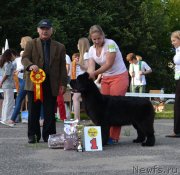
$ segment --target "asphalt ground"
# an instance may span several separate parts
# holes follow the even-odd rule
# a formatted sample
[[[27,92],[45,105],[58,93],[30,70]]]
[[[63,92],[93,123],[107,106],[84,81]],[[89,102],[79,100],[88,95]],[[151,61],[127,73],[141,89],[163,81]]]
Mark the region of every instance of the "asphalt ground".
[[[138,144],[131,143],[136,136],[136,133],[132,126],[123,127],[122,129],[120,142],[116,145],[103,147],[103,151],[95,152],[87,152],[65,151],[62,149],[52,149],[48,148],[48,144],[42,141],[36,144],[27,144],[27,124],[16,124],[16,126],[12,128],[0,124],[0,175],[39,175],[43,174],[48,175],[121,175],[150,175],[148,174],[157,175],[155,174],[164,175],[171,175],[180,174],[180,138],[166,138],[165,135],[171,133],[173,126],[173,120],[156,120],[155,125],[156,145],[153,147],[143,147]],[[60,133],[63,131],[63,123],[57,123],[57,132]]]

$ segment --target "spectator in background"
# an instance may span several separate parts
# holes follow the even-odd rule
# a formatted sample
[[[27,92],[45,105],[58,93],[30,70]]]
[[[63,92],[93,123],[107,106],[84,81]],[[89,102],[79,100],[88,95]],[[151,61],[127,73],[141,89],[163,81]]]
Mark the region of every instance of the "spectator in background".
[[[96,79],[94,78],[100,74],[102,74],[101,85],[101,93],[105,95],[120,96],[118,95],[124,96],[127,91],[127,90],[129,83],[128,73],[120,50],[117,44],[113,40],[105,38],[105,35],[102,29],[99,25],[95,25],[90,28],[89,32],[89,36],[93,42],[93,46],[90,47],[89,51],[89,55],[88,72],[90,73],[90,77],[88,78]],[[108,143],[111,144],[117,143],[119,139],[120,135],[121,127],[118,127],[114,126],[110,128],[110,134]],[[99,69],[95,70],[96,63],[101,66],[100,67]]]
[[[70,110],[68,106],[67,107],[67,102],[65,105],[64,100],[64,99],[61,89],[59,91],[59,95],[57,96],[57,100],[59,111],[60,119],[63,120],[68,119],[66,118],[70,119],[71,115],[70,117],[70,112],[69,112]],[[70,81],[70,69],[71,61],[70,57],[66,54],[66,66],[68,78],[67,76],[68,79],[67,82],[69,85]]]
[[[3,98],[3,94],[4,93],[0,92],[0,122],[1,120],[1,116],[2,108]],[[0,83],[2,79],[2,69],[0,69]],[[0,54],[0,58],[1,60],[1,56]]]
[[[2,79],[0,82],[0,88],[4,89],[3,90],[4,98],[2,106],[2,112],[1,123],[4,124],[11,126],[11,125],[8,124],[8,121],[12,115],[13,111],[14,101],[14,85],[13,74],[16,68],[16,65],[13,64],[14,59],[16,58],[17,54],[16,52],[10,49],[7,49],[3,54],[0,60],[0,67],[2,70]]]
[[[174,76],[176,83],[175,97],[174,110],[174,126],[173,133],[170,135],[165,136],[167,137],[180,138],[180,30],[172,32],[171,37],[171,42],[174,47],[175,47],[176,53],[173,59],[173,60],[175,64],[175,78]]]
[[[77,77],[78,76],[86,71],[87,71],[88,67],[88,51],[90,47],[89,41],[88,39],[83,37],[84,38],[80,38],[78,41],[77,47],[79,51],[79,53],[73,54],[72,59],[75,63],[76,68],[75,72],[75,77],[72,78],[71,76],[72,81],[73,79],[74,78],[76,79]],[[73,93],[73,98],[72,96],[74,111],[74,118],[80,121],[80,107],[81,93],[76,90]],[[72,65],[73,67],[73,64]]]
[[[70,85],[71,70],[70,72],[71,66],[71,61],[70,57],[66,54],[66,66],[68,77],[68,88],[70,87],[69,83]],[[69,119],[71,118],[71,111],[70,107],[71,109],[70,102],[66,102],[65,105],[66,114],[66,118]]]
[[[25,89],[24,90],[25,84],[25,82],[23,78],[24,71],[24,67],[21,62],[23,51],[21,51],[20,56],[21,57],[17,57],[15,60],[17,66],[16,69],[15,74],[17,74],[19,83],[19,89],[14,110],[10,120],[7,122],[12,125],[15,124],[15,120],[16,121],[18,116],[20,112],[22,101],[24,100],[27,93]],[[21,38],[21,42],[20,44],[22,49],[24,50],[25,47],[27,43],[28,42],[32,41],[32,38],[30,36],[26,36]]]
[[[140,93],[145,93],[146,82],[145,75],[149,74],[153,71],[152,70],[146,62],[142,61],[138,61],[136,55],[133,53],[129,53],[126,58],[126,59],[130,64],[129,69],[129,73],[131,77],[130,89],[132,89],[129,91],[133,92]]]
[[[66,66],[68,78],[68,85],[70,82],[70,78],[71,74],[70,70],[71,66],[71,60],[69,56],[69,55],[66,54],[66,59],[65,57],[66,61]]]
[[[66,119],[67,119],[66,115],[66,111],[64,101],[63,92],[62,94],[62,90],[63,89],[59,88],[59,93],[57,97],[57,102],[59,110],[60,119],[64,121]]]

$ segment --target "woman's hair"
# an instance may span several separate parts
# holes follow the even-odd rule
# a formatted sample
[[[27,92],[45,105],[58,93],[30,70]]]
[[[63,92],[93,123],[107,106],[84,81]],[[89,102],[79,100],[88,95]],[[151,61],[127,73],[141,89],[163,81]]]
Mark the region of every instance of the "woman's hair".
[[[135,59],[136,60],[137,59],[135,54],[133,53],[129,53],[126,57],[127,62],[128,61],[131,61]]]
[[[90,27],[89,32],[89,38],[91,38],[91,35],[94,33],[98,33],[104,37],[105,39],[105,35],[101,27],[102,26],[96,25],[94,25]]]
[[[12,56],[14,56],[12,55],[17,56],[17,52],[13,50],[9,49],[5,50],[5,51],[2,55],[0,61],[0,67],[2,68],[6,62],[12,62]]]
[[[172,37],[176,38],[180,40],[180,30],[176,30],[178,31],[175,31],[171,33],[171,37]]]
[[[86,51],[87,53],[90,47],[89,40],[87,38],[83,37],[84,38],[80,38],[78,41],[78,47],[80,55],[79,58],[79,62],[82,66],[84,62],[84,54]]]
[[[24,49],[27,43],[28,42],[32,40],[33,39],[29,36],[24,36],[26,37],[22,37],[21,40],[21,47]]]

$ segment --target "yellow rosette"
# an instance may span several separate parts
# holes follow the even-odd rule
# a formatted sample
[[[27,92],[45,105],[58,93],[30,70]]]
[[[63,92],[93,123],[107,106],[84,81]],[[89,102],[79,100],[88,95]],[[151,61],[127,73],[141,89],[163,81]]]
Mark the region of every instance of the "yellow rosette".
[[[31,81],[34,83],[34,101],[41,100],[39,101],[43,101],[43,97],[42,86],[42,82],[45,80],[46,76],[45,72],[41,69],[40,68],[38,72],[31,71],[30,76]]]

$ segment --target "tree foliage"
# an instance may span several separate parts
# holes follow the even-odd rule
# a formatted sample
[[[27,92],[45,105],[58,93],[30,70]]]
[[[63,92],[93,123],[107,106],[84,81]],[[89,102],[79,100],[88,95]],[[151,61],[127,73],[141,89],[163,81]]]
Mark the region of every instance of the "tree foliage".
[[[180,29],[179,17],[180,15],[180,5],[179,0],[116,0],[66,0],[68,1],[56,0],[51,1],[43,0],[14,0],[10,1],[6,0],[1,0],[0,3],[1,8],[0,15],[0,31],[1,35],[0,42],[1,48],[3,45],[6,38],[8,37],[9,45],[19,51],[20,51],[19,41],[22,36],[31,35],[33,38],[38,36],[36,31],[38,21],[44,18],[48,18],[53,21],[54,29],[54,33],[53,38],[65,44],[68,54],[72,55],[73,52],[77,52],[77,42],[80,37],[88,37],[88,32],[91,25],[100,24],[105,32],[107,38],[111,38],[115,40],[120,47],[125,59],[127,53],[134,52],[137,54],[142,55],[143,59],[152,67],[153,73],[147,76],[148,85],[148,89],[157,89],[164,87],[166,92],[174,92],[173,69],[168,66],[172,61],[174,53],[170,41],[170,34],[172,31]]]

